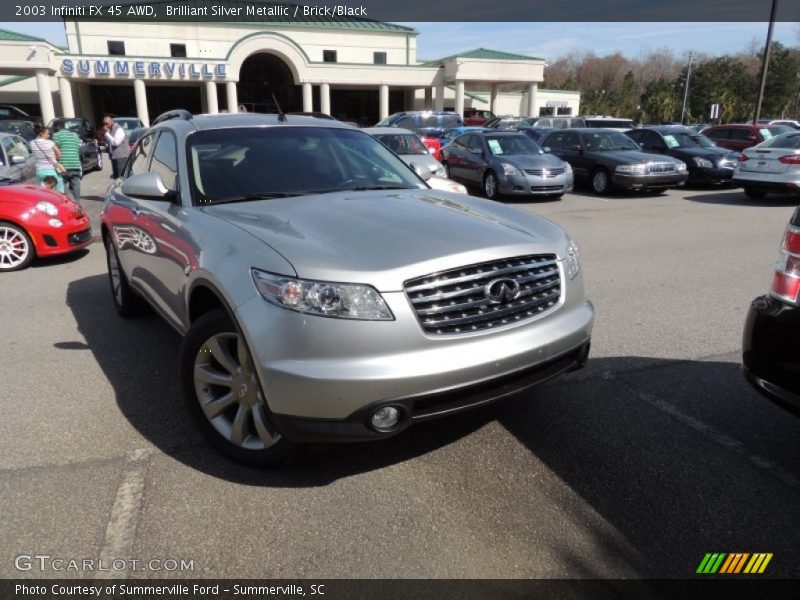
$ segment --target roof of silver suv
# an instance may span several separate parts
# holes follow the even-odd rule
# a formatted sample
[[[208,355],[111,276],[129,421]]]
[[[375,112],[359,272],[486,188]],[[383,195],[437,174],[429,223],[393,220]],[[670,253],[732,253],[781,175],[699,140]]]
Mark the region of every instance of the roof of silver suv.
[[[154,121],[153,127],[167,126],[182,123],[187,124],[197,130],[204,130],[239,127],[277,126],[283,125],[337,128],[352,129],[352,126],[337,120],[321,119],[314,117],[290,115],[286,115],[283,122],[277,114],[244,113],[231,114],[221,113],[219,114],[205,114],[193,115],[189,118],[175,117],[161,120],[163,115]]]

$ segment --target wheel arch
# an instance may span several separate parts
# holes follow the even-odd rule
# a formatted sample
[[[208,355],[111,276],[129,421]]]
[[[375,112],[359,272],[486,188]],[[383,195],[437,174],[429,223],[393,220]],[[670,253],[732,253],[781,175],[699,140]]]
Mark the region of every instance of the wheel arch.
[[[210,280],[203,278],[198,278],[191,284],[188,295],[186,316],[187,318],[187,326],[189,326],[202,316],[214,309],[221,308],[226,311],[228,315],[234,323],[237,323],[235,312],[221,291]]]
[[[0,216],[0,224],[7,223],[19,228],[26,234],[31,241],[32,246],[35,259],[39,254],[39,250],[38,245],[37,236],[33,235],[29,228],[25,226],[22,222],[10,217],[4,216]]]

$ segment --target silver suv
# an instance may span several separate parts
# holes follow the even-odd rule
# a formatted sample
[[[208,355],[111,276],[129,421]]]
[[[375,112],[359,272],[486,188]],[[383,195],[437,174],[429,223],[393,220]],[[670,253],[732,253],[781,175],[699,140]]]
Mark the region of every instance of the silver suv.
[[[371,440],[394,435],[411,424],[478,406],[520,391],[586,362],[594,312],[585,296],[577,247],[558,226],[533,214],[482,199],[431,190],[419,175],[373,137],[338,122],[299,116],[241,114],[192,116],[182,110],[162,115],[137,143],[120,180],[109,189],[101,216],[113,300],[121,316],[138,315],[144,300],[184,336],[179,368],[188,410],[209,441],[226,455],[255,465],[284,461],[306,442]]]

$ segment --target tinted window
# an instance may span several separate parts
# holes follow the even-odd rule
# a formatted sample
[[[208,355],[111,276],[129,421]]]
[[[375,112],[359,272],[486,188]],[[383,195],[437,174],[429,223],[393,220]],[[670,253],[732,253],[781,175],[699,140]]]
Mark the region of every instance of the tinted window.
[[[414,120],[412,116],[404,116],[394,123],[394,126],[405,129],[414,129]]]
[[[566,132],[554,132],[547,136],[542,142],[543,146],[549,147],[552,150],[561,150],[565,149],[565,144]]]
[[[609,132],[585,133],[581,134],[583,145],[587,150],[594,151],[638,150],[638,145],[630,138],[624,134],[619,132],[607,131]]]
[[[172,190],[176,190],[177,170],[177,155],[176,144],[174,136],[167,132],[162,132],[158,139],[153,154],[150,170],[159,174],[165,186]]]
[[[618,119],[585,119],[586,127],[606,128],[631,129],[637,125],[633,121],[629,120]]]
[[[22,156],[27,158],[31,155],[31,151],[24,140],[16,136],[9,135],[2,138],[2,145],[8,157],[17,156]]]
[[[467,145],[469,141],[470,134],[465,134],[458,137],[453,140],[453,146],[460,149],[465,150],[467,149]]]
[[[745,141],[752,137],[753,137],[753,133],[748,129],[742,128],[736,128],[731,130],[730,135],[730,139],[740,141]]]
[[[150,158],[152,142],[154,138],[154,134],[149,134],[141,140],[127,161],[128,169],[127,176],[143,173],[148,171],[148,163]]]
[[[460,117],[456,115],[442,115],[440,118],[440,123],[439,127],[444,128],[448,128],[457,127],[462,125],[462,121]]]
[[[470,136],[467,144],[470,151],[478,153],[483,151],[483,146],[480,137],[476,135]]]
[[[730,128],[719,128],[718,129],[714,129],[703,132],[708,137],[714,139],[729,139],[730,135]]]
[[[419,155],[428,154],[427,149],[417,135],[409,134],[379,134],[374,136],[382,143],[397,154],[406,155]]]
[[[563,140],[564,148],[569,150],[576,146],[580,146],[580,140],[578,134],[574,132],[565,132]]]

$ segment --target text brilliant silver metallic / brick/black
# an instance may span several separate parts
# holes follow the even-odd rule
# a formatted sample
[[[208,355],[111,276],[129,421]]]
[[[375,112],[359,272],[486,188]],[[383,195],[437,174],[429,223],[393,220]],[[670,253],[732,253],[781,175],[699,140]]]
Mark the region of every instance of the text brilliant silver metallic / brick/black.
[[[561,292],[561,285],[559,267],[554,254],[524,256],[471,265],[437,273],[410,280],[405,283],[405,291],[425,332],[435,334],[457,334],[499,327],[538,316],[553,308],[558,302]],[[519,293],[513,300],[498,304],[491,303],[486,291],[487,285],[499,278],[514,279],[519,285]]]

